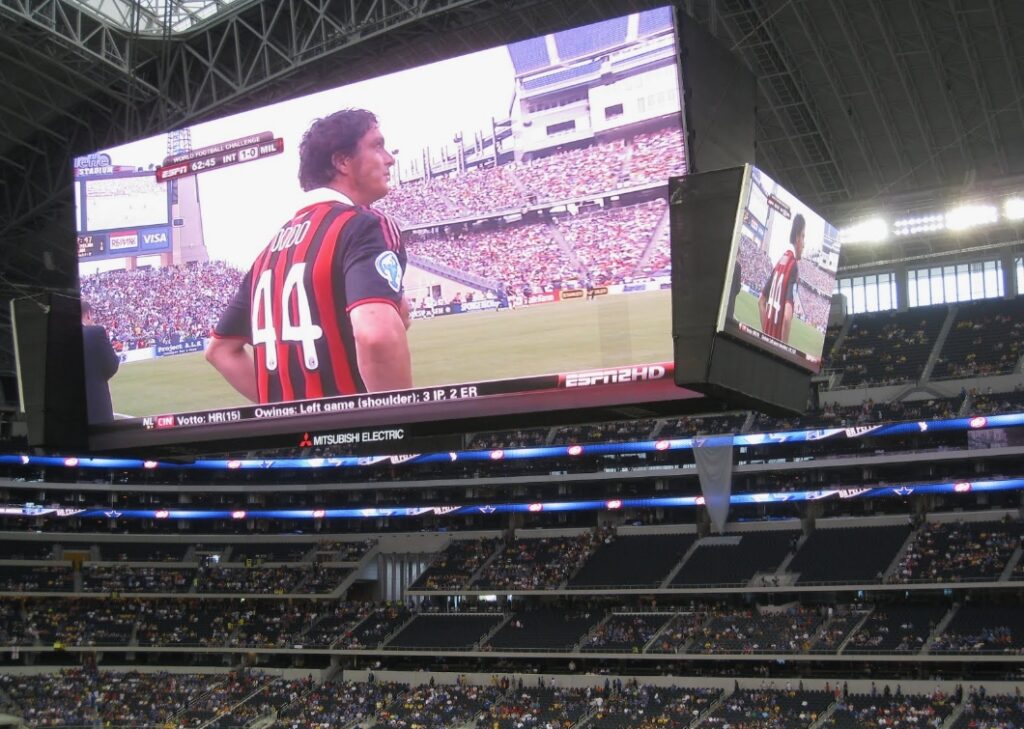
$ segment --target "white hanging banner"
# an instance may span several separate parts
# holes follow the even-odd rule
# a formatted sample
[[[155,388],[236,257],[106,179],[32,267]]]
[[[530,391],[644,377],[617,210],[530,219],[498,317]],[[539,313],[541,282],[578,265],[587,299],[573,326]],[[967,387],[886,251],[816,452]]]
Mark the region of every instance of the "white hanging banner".
[[[733,439],[732,434],[722,436],[698,436],[693,439],[693,451],[705,504],[713,527],[717,533],[723,533],[729,510],[731,491],[731,480],[733,468],[733,459],[732,455]]]

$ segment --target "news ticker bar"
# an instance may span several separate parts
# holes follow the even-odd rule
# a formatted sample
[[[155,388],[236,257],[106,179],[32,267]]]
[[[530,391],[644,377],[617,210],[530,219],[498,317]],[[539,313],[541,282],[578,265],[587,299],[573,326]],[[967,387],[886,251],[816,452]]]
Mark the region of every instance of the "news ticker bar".
[[[63,518],[153,519],[199,520],[294,519],[324,519],[407,518],[427,515],[447,517],[451,516],[607,510],[665,508],[691,508],[704,505],[703,496],[683,496],[579,501],[512,503],[378,508],[259,510],[238,509],[234,510],[133,509],[118,510],[111,507],[20,506],[16,505],[0,506],[0,515]],[[914,483],[865,488],[831,489],[807,491],[732,494],[729,503],[735,506],[740,505],[885,498],[906,498],[915,494],[959,494],[1017,490],[1024,490],[1024,478],[966,482]]]
[[[652,440],[631,442],[553,445],[527,448],[468,450],[402,455],[346,456],[290,459],[201,459],[186,463],[124,458],[94,458],[70,456],[39,456],[19,454],[0,455],[0,464],[85,468],[217,470],[264,469],[342,468],[365,467],[385,462],[419,464],[430,463],[488,461],[615,455],[685,450],[706,446],[769,446],[831,440],[844,440],[865,437],[893,437],[914,434],[973,431],[1024,426],[1024,412],[939,420],[905,422],[837,428]],[[312,435],[300,432],[296,437],[297,445],[300,438]]]
[[[146,430],[160,430],[268,420],[285,420],[289,418],[328,415],[341,415],[352,412],[470,400],[495,396],[503,396],[558,389],[567,389],[667,379],[672,376],[672,363],[665,363],[520,378],[511,380],[497,380],[447,386],[425,387],[393,392],[351,395],[299,401],[151,416],[133,420]],[[309,445],[339,445],[337,441]]]
[[[167,157],[155,173],[158,182],[164,182],[198,174],[210,170],[223,168],[279,154],[284,151],[284,138],[274,138],[270,132],[263,132],[258,134]]]

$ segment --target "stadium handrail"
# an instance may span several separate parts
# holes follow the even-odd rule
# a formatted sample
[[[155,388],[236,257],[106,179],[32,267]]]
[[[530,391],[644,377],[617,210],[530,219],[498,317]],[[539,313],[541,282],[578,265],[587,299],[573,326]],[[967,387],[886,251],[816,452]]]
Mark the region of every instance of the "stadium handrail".
[[[761,663],[766,661],[814,663],[869,663],[873,661],[889,663],[922,663],[947,664],[954,662],[1005,663],[1024,664],[1024,650],[1016,654],[988,653],[935,654],[922,652],[923,648],[914,652],[886,651],[828,654],[805,652],[796,653],[764,651],[760,652],[706,653],[680,652],[667,653],[649,652],[645,653],[621,652],[560,651],[522,648],[495,650],[459,650],[433,647],[418,649],[361,648],[355,649],[308,647],[268,647],[195,645],[151,646],[122,646],[134,653],[236,655],[321,656],[390,657],[406,654],[412,655],[427,654],[441,658],[506,659],[546,657],[562,660],[627,660],[641,663],[676,661],[681,663],[746,661]],[[50,653],[93,654],[97,646],[62,645],[58,647],[48,646],[16,646],[21,653],[46,654]]]

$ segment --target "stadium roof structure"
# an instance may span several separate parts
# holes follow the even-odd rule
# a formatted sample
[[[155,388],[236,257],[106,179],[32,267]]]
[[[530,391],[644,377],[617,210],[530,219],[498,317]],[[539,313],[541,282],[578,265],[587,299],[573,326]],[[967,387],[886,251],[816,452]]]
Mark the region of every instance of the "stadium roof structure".
[[[69,0],[74,4],[82,7],[84,11],[95,15],[97,19],[123,31],[139,35],[165,36],[187,32],[212,19],[225,9],[245,0]]]
[[[6,298],[24,292],[73,287],[77,267],[70,241],[71,157],[123,141],[450,55],[664,4],[664,0],[347,0],[0,0],[0,240],[0,291]],[[678,7],[713,34],[751,69],[759,81],[756,129],[759,166],[840,224],[877,205],[905,215],[936,203],[1024,189],[1024,2],[1007,0],[675,0]],[[888,241],[886,250],[851,248],[842,265],[861,265],[1020,240],[1020,230],[999,230],[968,241],[940,236],[914,236]]]

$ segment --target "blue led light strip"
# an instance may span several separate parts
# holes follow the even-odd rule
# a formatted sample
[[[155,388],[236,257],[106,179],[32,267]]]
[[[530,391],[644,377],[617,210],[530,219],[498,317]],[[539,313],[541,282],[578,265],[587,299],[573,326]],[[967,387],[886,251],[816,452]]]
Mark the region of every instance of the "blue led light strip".
[[[679,438],[632,442],[554,445],[528,448],[475,450],[396,456],[346,456],[317,458],[224,460],[202,459],[189,463],[176,463],[137,459],[15,455],[0,455],[0,464],[11,464],[87,468],[208,470],[336,468],[353,468],[370,466],[385,462],[412,464],[514,460],[679,451],[693,449],[695,439],[700,445],[760,446],[817,441],[853,439],[867,436],[884,437],[923,433],[967,431],[1020,426],[1024,425],[1024,412],[943,420],[907,422],[777,432]]]
[[[0,515],[65,518],[154,519],[188,520],[231,519],[316,519],[405,518],[425,515],[454,516],[523,512],[551,512],[617,510],[632,508],[689,508],[704,504],[702,496],[671,496],[642,498],[553,502],[514,503],[377,508],[264,510],[230,510],[134,509],[116,510],[109,507],[75,508],[55,506],[0,506]],[[841,500],[909,497],[914,494],[960,494],[1016,490],[1024,490],[1024,478],[975,481],[916,483],[856,488],[785,492],[733,494],[730,498],[731,504],[763,504],[820,500]]]

